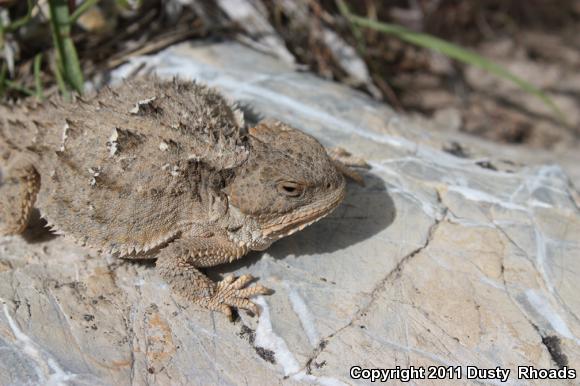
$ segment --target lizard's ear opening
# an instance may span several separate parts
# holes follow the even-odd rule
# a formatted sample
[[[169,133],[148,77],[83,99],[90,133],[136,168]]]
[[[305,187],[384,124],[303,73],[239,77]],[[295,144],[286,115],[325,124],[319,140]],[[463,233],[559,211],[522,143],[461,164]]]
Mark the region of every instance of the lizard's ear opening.
[[[249,135],[265,143],[271,143],[277,139],[281,133],[293,130],[288,126],[279,121],[272,119],[267,119],[259,122],[256,126],[249,129]]]

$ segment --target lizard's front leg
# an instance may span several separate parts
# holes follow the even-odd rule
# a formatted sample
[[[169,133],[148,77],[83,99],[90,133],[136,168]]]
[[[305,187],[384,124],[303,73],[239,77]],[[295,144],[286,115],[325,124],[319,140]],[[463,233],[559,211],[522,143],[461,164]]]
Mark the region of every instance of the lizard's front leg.
[[[249,310],[258,315],[258,307],[248,299],[256,295],[269,294],[270,290],[260,285],[247,286],[253,278],[251,275],[243,275],[236,279],[231,275],[219,282],[214,282],[197,269],[203,267],[209,267],[233,261],[247,253],[247,248],[238,246],[225,238],[215,237],[205,238],[190,238],[177,240],[162,250],[159,255],[156,265],[157,270],[162,278],[171,286],[172,290],[189,300],[208,309],[222,312],[232,319],[232,307]]]
[[[32,165],[18,155],[14,156],[7,154],[3,154],[0,162],[1,166],[0,171],[0,235],[12,235],[22,233],[26,227],[38,192],[40,187],[40,177]]]

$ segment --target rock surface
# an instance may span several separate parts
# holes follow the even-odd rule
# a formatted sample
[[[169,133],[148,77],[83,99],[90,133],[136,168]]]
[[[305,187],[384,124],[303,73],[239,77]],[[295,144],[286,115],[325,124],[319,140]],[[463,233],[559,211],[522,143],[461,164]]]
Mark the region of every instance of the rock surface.
[[[546,384],[542,381],[517,380],[517,366],[553,369],[564,366],[580,370],[580,219],[577,194],[562,166],[538,164],[550,154],[492,145],[465,136],[437,133],[430,122],[403,117],[357,92],[294,70],[270,57],[233,43],[200,45],[181,44],[150,58],[138,59],[113,74],[114,79],[129,75],[144,66],[164,76],[179,75],[212,84],[246,107],[249,122],[261,116],[278,118],[313,134],[328,146],[341,146],[368,160],[372,167],[365,175],[366,187],[351,185],[345,203],[326,219],[289,238],[281,240],[263,253],[253,253],[238,263],[209,271],[216,277],[225,273],[252,273],[276,293],[257,300],[264,310],[258,319],[244,314],[232,325],[222,315],[205,312],[172,295],[150,265],[121,262],[105,258],[46,233],[38,222],[21,237],[0,238],[0,385],[25,384],[115,385],[120,384],[240,384],[259,385],[312,383],[324,385],[367,384],[349,377],[350,367],[383,368],[430,366],[462,366],[460,384],[483,383],[501,384],[497,379],[467,379],[467,366],[511,368],[508,384]],[[559,380],[549,384],[572,384],[578,380]],[[446,384],[440,381],[413,381],[418,384]],[[578,175],[577,167],[567,167],[569,175]],[[577,159],[564,161],[565,165],[578,165]]]

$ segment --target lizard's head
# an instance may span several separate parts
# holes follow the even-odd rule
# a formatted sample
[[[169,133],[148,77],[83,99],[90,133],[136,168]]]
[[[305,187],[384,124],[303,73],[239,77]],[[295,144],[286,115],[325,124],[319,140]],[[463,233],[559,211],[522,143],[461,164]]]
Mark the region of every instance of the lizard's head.
[[[258,244],[267,244],[302,229],[330,213],[343,200],[345,193],[345,179],[336,168],[322,145],[313,137],[280,122],[268,120],[262,122],[249,130],[250,155],[247,161],[241,168],[227,190],[231,205],[258,224],[261,239]]]

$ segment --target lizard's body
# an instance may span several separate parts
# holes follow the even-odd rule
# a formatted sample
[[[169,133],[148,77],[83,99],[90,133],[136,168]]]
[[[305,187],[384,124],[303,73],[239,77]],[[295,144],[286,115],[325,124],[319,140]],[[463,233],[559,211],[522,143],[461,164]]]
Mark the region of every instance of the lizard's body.
[[[252,277],[246,274],[235,280],[229,277],[218,283],[212,282],[197,269],[234,261],[252,250],[262,250],[278,239],[294,232],[326,215],[339,204],[344,195],[345,182],[335,163],[314,138],[278,122],[264,121],[245,134],[241,115],[212,89],[185,82],[138,81],[102,91],[93,98],[70,103],[48,102],[40,105],[0,106],[0,162],[3,174],[0,189],[0,231],[5,234],[21,233],[26,226],[33,204],[54,228],[81,243],[123,258],[157,258],[157,270],[176,292],[205,307],[231,315],[230,306],[256,311],[256,307],[248,298],[268,290],[260,285],[246,287]]]

